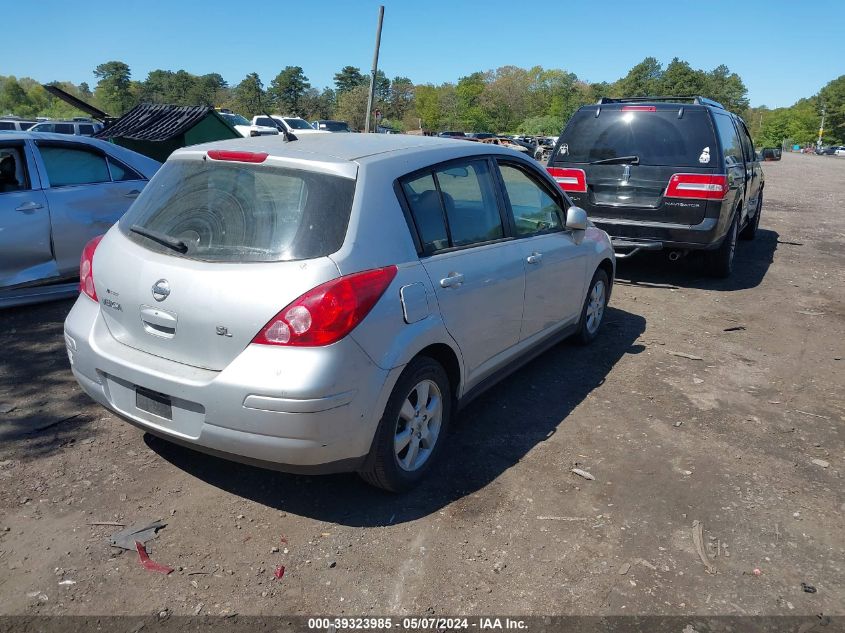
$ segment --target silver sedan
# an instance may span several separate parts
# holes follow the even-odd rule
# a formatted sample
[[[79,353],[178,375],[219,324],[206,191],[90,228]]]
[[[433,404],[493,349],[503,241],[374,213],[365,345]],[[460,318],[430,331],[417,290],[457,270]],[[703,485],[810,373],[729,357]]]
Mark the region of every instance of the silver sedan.
[[[19,305],[72,294],[75,284],[63,283],[77,276],[80,256],[84,245],[94,236],[102,234],[123,215],[161,164],[130,150],[97,139],[59,134],[17,132],[0,134],[0,307]]]
[[[176,150],[120,222],[84,249],[80,273],[82,293],[65,321],[65,338],[74,376],[92,398],[132,424],[171,441],[228,458],[299,472],[358,471],[375,486],[398,491],[415,484],[434,466],[457,408],[543,350],[570,335],[587,344],[598,335],[614,278],[615,260],[607,233],[595,228],[535,160],[496,145],[398,135],[317,134],[287,142],[282,136],[228,141]]]

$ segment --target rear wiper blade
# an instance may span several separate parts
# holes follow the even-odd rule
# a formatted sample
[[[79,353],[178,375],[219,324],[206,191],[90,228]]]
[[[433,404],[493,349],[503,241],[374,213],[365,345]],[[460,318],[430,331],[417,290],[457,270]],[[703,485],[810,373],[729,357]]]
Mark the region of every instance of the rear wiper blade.
[[[141,235],[173,250],[183,254],[188,251],[188,243],[159,232],[151,230],[136,224],[130,227],[130,231]]]
[[[633,155],[631,156],[623,156],[593,161],[590,163],[591,165],[602,164],[631,164],[635,165],[639,164],[640,160],[638,156]]]

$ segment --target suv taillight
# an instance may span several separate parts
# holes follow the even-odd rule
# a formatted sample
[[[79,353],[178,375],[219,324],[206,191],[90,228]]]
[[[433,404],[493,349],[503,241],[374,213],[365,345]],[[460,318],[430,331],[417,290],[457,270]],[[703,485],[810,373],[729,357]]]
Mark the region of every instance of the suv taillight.
[[[295,346],[322,346],[331,344],[345,337],[364,319],[389,286],[398,271],[395,265],[383,268],[370,270],[341,277],[325,283],[305,293],[274,316],[252,340],[253,344]]]
[[[672,175],[663,197],[676,198],[686,198],[720,200],[724,198],[728,191],[727,176],[721,174],[717,175],[680,173]]]
[[[79,288],[80,292],[85,294],[98,303],[98,298],[94,286],[93,263],[93,259],[96,248],[104,236],[101,235],[94,238],[87,243],[83,249],[80,261],[80,284]]]
[[[557,183],[562,190],[569,192],[586,192],[587,190],[585,170],[573,168],[566,168],[548,167],[547,170]]]

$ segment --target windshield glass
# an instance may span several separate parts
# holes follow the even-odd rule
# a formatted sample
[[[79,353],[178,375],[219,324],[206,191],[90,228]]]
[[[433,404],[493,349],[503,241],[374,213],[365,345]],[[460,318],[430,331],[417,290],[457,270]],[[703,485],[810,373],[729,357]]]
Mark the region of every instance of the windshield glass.
[[[332,132],[348,132],[348,125],[346,122],[338,121],[324,121],[319,124],[320,129],[325,129]]]
[[[309,123],[302,119],[294,118],[285,118],[284,122],[293,129],[313,129]]]
[[[232,125],[250,125],[250,123],[247,119],[242,116],[237,114],[221,113],[221,117],[222,116]]]
[[[335,252],[342,244],[349,218],[355,186],[354,180],[326,174],[262,165],[250,165],[202,160],[171,160],[160,169],[118,224],[127,237],[151,250],[190,259],[217,262],[250,262],[285,261],[321,257]],[[180,254],[129,229],[135,225],[187,243],[187,253]]]
[[[709,118],[704,110],[685,109],[682,117],[678,118],[679,107],[669,110],[647,111],[628,111],[603,109],[597,118],[595,108],[577,111],[561,137],[561,144],[557,161],[585,163],[627,156],[638,156],[640,165],[665,165],[694,167],[709,166],[698,162],[707,147],[708,154],[716,155],[715,138]]]

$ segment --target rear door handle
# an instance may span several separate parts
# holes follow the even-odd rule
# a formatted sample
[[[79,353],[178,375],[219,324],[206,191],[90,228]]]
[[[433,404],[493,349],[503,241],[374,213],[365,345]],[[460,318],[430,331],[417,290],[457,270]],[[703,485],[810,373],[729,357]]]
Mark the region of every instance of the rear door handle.
[[[458,287],[463,283],[464,279],[464,275],[460,273],[451,272],[447,277],[440,280],[440,286],[443,288]]]
[[[135,198],[140,194],[140,190],[133,190],[123,195],[126,197],[129,198]]]
[[[26,213],[34,211],[43,208],[43,205],[36,202],[30,201],[22,204],[15,209],[16,211]]]
[[[542,259],[542,253],[534,252],[526,258],[527,263],[532,264],[539,264]]]

